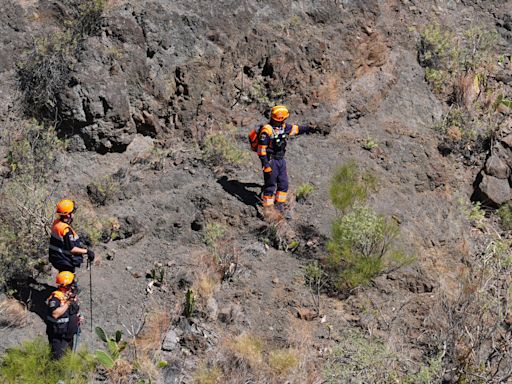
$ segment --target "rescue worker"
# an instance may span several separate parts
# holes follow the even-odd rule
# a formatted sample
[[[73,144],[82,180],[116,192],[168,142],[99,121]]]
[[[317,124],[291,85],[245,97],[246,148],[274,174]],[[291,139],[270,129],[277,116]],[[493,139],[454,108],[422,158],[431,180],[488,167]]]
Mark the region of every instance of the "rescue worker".
[[[308,126],[301,126],[288,124],[284,121],[290,116],[288,110],[285,106],[279,105],[272,108],[270,114],[270,120],[268,124],[263,125],[259,131],[257,153],[261,161],[264,179],[264,185],[262,193],[263,207],[270,207],[275,206],[282,213],[284,212],[287,199],[288,189],[288,178],[285,157],[287,137],[302,134],[311,131]]]
[[[47,301],[48,312],[47,321],[47,327],[46,331],[50,345],[53,359],[60,359],[67,350],[75,349],[79,334],[81,318],[79,314],[79,307],[76,294],[73,292],[74,282],[74,274],[68,271],[63,271],[58,274],[56,278],[56,282],[58,289],[51,294]]]
[[[71,226],[77,207],[74,201],[68,199],[64,199],[59,202],[56,207],[56,213],[58,217],[53,223],[51,233],[49,249],[49,261],[59,272],[66,271],[75,273],[75,267],[80,267],[83,262],[85,255],[91,263],[95,257],[94,252],[90,249],[86,249],[82,244],[79,237]]]

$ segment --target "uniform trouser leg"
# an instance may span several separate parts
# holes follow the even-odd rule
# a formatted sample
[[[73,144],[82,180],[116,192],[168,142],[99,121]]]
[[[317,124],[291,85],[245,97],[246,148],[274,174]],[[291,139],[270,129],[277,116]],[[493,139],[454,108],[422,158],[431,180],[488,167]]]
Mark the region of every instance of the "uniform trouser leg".
[[[287,171],[286,162],[285,158],[277,161],[277,169],[276,182],[277,186],[276,199],[276,208],[282,210],[287,200],[287,196],[289,185]]]
[[[49,342],[51,347],[52,357],[53,359],[57,360],[63,357],[63,356],[68,349],[70,350],[72,346],[72,339],[68,339],[60,337],[49,336]]]
[[[267,173],[263,173],[264,178],[263,197],[263,206],[272,206],[274,203],[277,181],[278,170],[275,166],[275,159],[272,165],[272,171]]]

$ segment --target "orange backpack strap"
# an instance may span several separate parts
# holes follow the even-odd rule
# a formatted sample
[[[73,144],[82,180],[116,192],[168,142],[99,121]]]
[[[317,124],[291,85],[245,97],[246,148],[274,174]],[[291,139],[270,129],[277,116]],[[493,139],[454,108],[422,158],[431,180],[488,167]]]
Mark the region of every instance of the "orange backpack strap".
[[[273,134],[273,129],[271,125],[270,124],[266,124],[262,126],[259,131],[258,136],[259,137],[262,133],[266,133],[267,135],[271,137]]]

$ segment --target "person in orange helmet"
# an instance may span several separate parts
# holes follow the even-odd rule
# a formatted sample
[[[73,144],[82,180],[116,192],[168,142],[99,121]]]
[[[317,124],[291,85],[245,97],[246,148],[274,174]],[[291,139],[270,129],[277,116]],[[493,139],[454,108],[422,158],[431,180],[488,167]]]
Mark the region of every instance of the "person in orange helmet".
[[[56,209],[57,219],[53,222],[50,239],[49,252],[49,261],[59,272],[68,271],[75,274],[75,267],[80,267],[83,262],[85,255],[91,263],[95,257],[94,252],[90,249],[85,248],[82,244],[79,237],[71,226],[77,207],[74,201],[68,199],[64,199],[57,204]]]
[[[50,345],[53,359],[59,359],[64,355],[67,350],[75,349],[78,335],[80,330],[80,324],[81,318],[79,312],[79,307],[76,295],[73,291],[74,281],[74,274],[68,271],[63,271],[58,274],[55,281],[59,288],[51,294],[47,301],[48,314],[46,323],[47,327],[46,331]]]
[[[288,178],[285,158],[286,146],[286,141],[289,136],[298,135],[314,131],[308,126],[291,125],[285,122],[289,115],[288,109],[282,105],[272,107],[270,114],[270,120],[268,124],[263,125],[259,131],[258,140],[257,153],[261,161],[264,179],[264,184],[262,194],[263,206],[268,207],[275,206],[279,211],[283,212],[286,204],[288,191]]]

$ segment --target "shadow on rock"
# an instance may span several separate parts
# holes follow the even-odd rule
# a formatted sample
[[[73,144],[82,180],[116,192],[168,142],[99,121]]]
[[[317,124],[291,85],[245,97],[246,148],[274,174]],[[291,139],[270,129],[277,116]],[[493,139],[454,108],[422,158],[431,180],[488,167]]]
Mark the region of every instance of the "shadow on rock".
[[[45,322],[47,315],[47,310],[46,301],[51,294],[53,292],[58,288],[44,283],[38,283],[35,279],[31,279],[24,284],[16,287],[16,294],[13,296],[18,300],[26,304],[27,308],[32,312],[36,314]]]
[[[261,185],[256,183],[243,183],[236,180],[228,180],[227,176],[223,176],[216,181],[220,184],[225,191],[235,197],[242,202],[247,205],[255,207],[259,206],[259,200],[258,193],[250,190],[249,188],[261,188]]]

